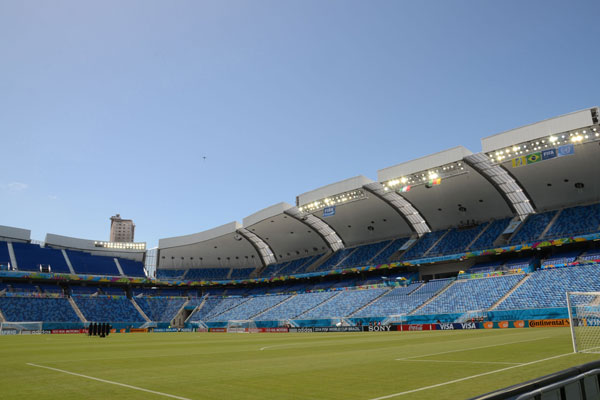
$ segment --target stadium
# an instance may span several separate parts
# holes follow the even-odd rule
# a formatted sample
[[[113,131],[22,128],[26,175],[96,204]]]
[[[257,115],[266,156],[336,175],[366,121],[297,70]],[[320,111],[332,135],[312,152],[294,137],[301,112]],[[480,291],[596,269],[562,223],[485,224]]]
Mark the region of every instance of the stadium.
[[[48,233],[42,243],[31,240],[31,232],[23,227],[0,226],[0,345],[5,371],[0,381],[7,398],[261,398],[385,399],[390,398],[469,398],[495,392],[483,398],[599,398],[597,363],[586,369],[580,366],[598,359],[600,313],[600,108],[592,107],[483,138],[476,153],[461,146],[377,170],[377,181],[360,175],[297,195],[295,204],[280,202],[235,221],[201,232],[159,239],[158,249],[147,250],[144,243],[118,243]],[[108,337],[89,336],[91,324],[111,324]]]

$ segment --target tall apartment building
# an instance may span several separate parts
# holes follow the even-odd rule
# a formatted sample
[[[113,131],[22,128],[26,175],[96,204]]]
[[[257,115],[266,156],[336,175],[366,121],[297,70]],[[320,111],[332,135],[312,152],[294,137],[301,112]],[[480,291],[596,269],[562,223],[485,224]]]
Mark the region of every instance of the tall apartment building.
[[[115,214],[117,215],[111,217],[110,242],[134,242],[134,237],[135,225],[131,219],[122,219],[119,214]]]

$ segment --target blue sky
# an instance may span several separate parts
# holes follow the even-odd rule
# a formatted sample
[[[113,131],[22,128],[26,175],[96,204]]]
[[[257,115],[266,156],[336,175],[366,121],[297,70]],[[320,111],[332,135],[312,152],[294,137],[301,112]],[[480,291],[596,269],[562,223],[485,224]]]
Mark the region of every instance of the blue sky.
[[[33,238],[42,239],[47,232],[90,239],[108,239],[109,217],[116,213],[136,221],[136,240],[156,244],[159,238],[199,232],[243,217],[282,200],[293,204],[298,194],[360,174],[376,179],[376,170],[458,145],[480,152],[481,137],[598,104],[598,50],[600,2],[596,1],[194,1],[0,1],[0,224],[31,229]]]

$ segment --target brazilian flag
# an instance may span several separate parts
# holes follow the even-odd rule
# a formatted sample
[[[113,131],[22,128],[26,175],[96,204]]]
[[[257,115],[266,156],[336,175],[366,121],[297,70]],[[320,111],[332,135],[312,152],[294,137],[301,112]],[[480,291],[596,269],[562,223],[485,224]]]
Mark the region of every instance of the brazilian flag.
[[[535,152],[537,153],[532,153],[526,156],[527,164],[527,165],[531,164],[536,163],[542,160],[542,157],[540,152]]]

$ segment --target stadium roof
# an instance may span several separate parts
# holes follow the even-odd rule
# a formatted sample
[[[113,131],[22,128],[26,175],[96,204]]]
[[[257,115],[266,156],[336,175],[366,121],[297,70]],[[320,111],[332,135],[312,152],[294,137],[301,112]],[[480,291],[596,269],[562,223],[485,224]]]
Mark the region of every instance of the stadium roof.
[[[451,149],[378,171],[378,179],[386,184],[392,190],[400,190],[403,197],[414,205],[422,215],[432,230],[438,230],[452,226],[465,225],[469,221],[484,221],[493,218],[501,218],[514,215],[509,205],[498,190],[483,176],[464,161],[465,157],[469,156],[473,153],[463,147],[459,146]]]
[[[522,185],[537,211],[584,203],[600,201],[600,129],[598,124],[599,111],[597,107],[572,113],[533,124],[482,139],[482,147],[488,158],[497,162]]]
[[[293,206],[287,203],[279,203],[246,217],[243,221],[246,228],[265,240],[273,250],[278,262],[306,256],[324,253],[331,250],[331,244],[339,241],[338,237],[328,238],[332,231],[329,226],[311,226],[307,219],[298,218],[301,213]],[[320,228],[325,228],[326,232],[319,232]],[[320,221],[310,221],[319,223]]]
[[[409,236],[413,233],[413,229],[400,212],[385,200],[366,189],[375,182],[363,176],[357,176],[346,180],[325,186],[298,196],[299,209],[312,214],[316,217],[321,218],[335,230],[347,246],[367,242],[372,242],[392,237],[403,236]]]
[[[0,238],[12,239],[28,241],[30,240],[31,232],[30,230],[20,228],[5,226],[0,225]]]
[[[482,139],[483,152],[475,154],[461,146],[378,170],[378,183],[360,175],[298,195],[296,205],[279,203],[244,218],[243,225],[234,223],[197,234],[159,240],[160,255],[159,268],[178,266],[176,261],[202,257],[204,266],[237,266],[250,259],[261,259],[264,264],[279,262],[369,242],[374,242],[392,237],[417,236],[429,231],[507,217],[525,218],[529,214],[548,209],[600,201],[600,140],[599,109],[594,107],[519,128]],[[255,235],[275,258],[262,257],[242,234],[244,230]]]
[[[158,265],[162,268],[217,267],[229,267],[233,266],[242,267],[257,267],[262,265],[260,253],[252,243],[237,231],[243,227],[237,222],[233,222],[199,233],[163,239],[159,240],[160,257]]]

